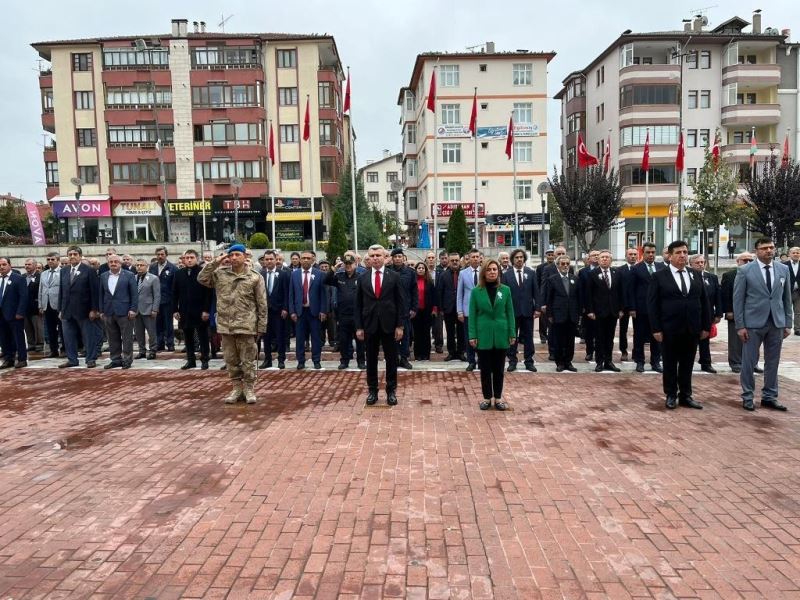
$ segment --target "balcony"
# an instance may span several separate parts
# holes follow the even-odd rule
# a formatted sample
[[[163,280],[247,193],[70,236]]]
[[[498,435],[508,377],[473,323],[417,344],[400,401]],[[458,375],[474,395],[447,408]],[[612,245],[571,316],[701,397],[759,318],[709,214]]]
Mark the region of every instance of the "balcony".
[[[635,64],[619,69],[620,85],[641,84],[668,84],[677,83],[680,78],[680,66],[676,64]]]
[[[721,146],[721,153],[723,158],[730,162],[749,162],[751,145],[750,143],[742,143],[740,144],[728,144]],[[780,160],[782,150],[781,145],[777,142],[767,142],[765,143],[757,143],[756,161],[762,162],[772,154]]]
[[[46,112],[42,114],[42,126],[44,130],[50,133],[55,134],[55,116],[53,112]]]
[[[650,160],[654,165],[662,163],[667,164],[674,162],[677,151],[677,145],[650,144]],[[644,145],[632,145],[623,147],[618,150],[619,162],[619,167],[630,165],[638,166],[641,165],[644,149]]]
[[[774,125],[780,123],[780,104],[736,104],[722,107],[722,125],[728,127],[729,126],[744,125],[754,126],[761,125]]]
[[[677,200],[678,194],[678,184],[650,184],[648,193],[651,217],[659,216],[652,211],[657,206],[667,206]],[[627,206],[643,206],[645,203],[645,185],[632,185],[623,187],[622,196]]]
[[[741,90],[748,89],[753,90],[780,85],[781,69],[778,64],[764,64],[739,64],[730,66],[726,66],[722,68],[723,86],[737,84]]]
[[[675,104],[643,104],[625,107],[620,109],[619,126],[622,127],[636,125],[678,125],[680,121],[679,105]]]

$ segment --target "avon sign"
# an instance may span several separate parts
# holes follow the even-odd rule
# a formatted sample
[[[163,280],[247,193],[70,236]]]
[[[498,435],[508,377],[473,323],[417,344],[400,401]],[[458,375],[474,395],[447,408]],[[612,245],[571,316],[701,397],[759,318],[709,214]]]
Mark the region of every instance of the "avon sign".
[[[83,217],[95,218],[111,216],[111,210],[109,200],[81,200],[79,201],[72,201],[52,202],[52,208],[54,213],[57,218]]]

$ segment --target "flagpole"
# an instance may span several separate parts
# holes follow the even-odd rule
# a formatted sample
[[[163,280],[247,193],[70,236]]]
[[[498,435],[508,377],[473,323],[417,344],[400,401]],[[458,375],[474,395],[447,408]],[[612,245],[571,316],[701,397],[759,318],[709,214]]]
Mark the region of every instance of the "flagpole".
[[[684,226],[683,219],[684,215],[683,208],[683,168],[678,176],[678,215],[677,238],[679,240],[683,240],[683,230]],[[679,144],[683,142],[683,128],[679,128]],[[673,241],[675,240],[675,236],[673,234]],[[685,162],[685,154],[684,156],[684,164]],[[685,170],[685,163],[684,168]]]
[[[434,95],[433,127],[434,137],[434,151],[433,155],[434,161],[433,185],[434,189],[433,221],[434,239],[432,247],[435,255],[438,255],[439,234],[438,227],[438,138],[437,127],[436,98]],[[433,80],[436,81],[436,77],[438,62],[438,58],[436,63],[433,67]],[[427,92],[431,93],[430,88]]]
[[[308,138],[309,160],[309,180],[310,188],[311,220],[312,242],[312,249],[315,255],[317,251],[316,232],[316,217],[314,191],[314,179],[312,137],[311,133],[310,116],[308,129],[309,133]],[[310,95],[307,93],[307,109],[310,115]]]
[[[514,223],[515,241],[514,245],[517,249],[520,245],[518,208],[517,187],[517,179],[516,156],[515,145],[516,139],[512,137],[511,144],[512,160],[513,180],[512,187],[514,202]],[[512,130],[510,133],[513,137],[513,130],[514,125],[513,120],[513,110],[509,126]]]
[[[358,254],[357,212],[356,205],[356,171],[354,145],[352,117],[352,98],[348,104],[350,148],[351,176],[352,217],[353,225],[353,242],[355,254]],[[347,85],[349,91],[350,85],[350,72],[348,65],[347,70],[348,81]]]
[[[649,241],[649,155],[648,160],[647,169],[645,172],[645,224],[644,240],[645,242]],[[647,132],[648,150],[649,148],[649,126]]]
[[[207,240],[206,217],[205,203],[204,184],[204,178],[203,173],[201,167],[200,174],[201,203],[202,210],[203,228],[202,226],[203,237],[202,246],[202,250],[205,251],[207,246]]]
[[[478,157],[477,118],[477,111],[474,126],[473,138],[474,142],[474,209],[475,243],[475,248],[480,248],[482,240],[479,236],[479,222],[478,199]],[[474,89],[474,107],[477,100],[477,85]]]
[[[274,179],[274,137],[272,125],[272,119],[269,119],[269,134],[270,138],[268,142],[269,146],[268,152],[272,155],[268,156],[269,166],[269,184],[271,207],[271,229],[272,249],[274,252],[277,248],[276,243],[276,229],[275,206],[275,200],[274,193],[277,183],[277,179]]]

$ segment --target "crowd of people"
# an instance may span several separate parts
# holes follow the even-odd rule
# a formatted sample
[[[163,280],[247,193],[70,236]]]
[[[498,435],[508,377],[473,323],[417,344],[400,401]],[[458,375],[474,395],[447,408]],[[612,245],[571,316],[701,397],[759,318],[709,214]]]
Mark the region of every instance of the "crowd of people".
[[[320,369],[325,342],[340,356],[338,369],[348,369],[352,361],[367,372],[368,405],[377,402],[379,348],[384,348],[387,403],[396,404],[397,370],[442,353],[445,361],[464,361],[467,371],[481,370],[482,408],[504,410],[503,373],[517,370],[521,353],[525,370],[536,372],[534,337],[537,319],[539,339],[558,372],[575,371],[576,339],[585,347],[585,360],[598,372],[620,370],[613,359],[635,362],[635,372],[645,372],[645,365],[662,374],[667,407],[703,408],[692,395],[691,374],[699,350],[700,369],[714,374],[709,341],[724,318],[728,328],[728,363],[741,378],[743,408],[751,410],[760,349],[764,347],[762,405],[785,411],[777,398],[777,363],[785,335],[800,335],[800,248],[790,248],[786,263],[774,260],[775,244],[766,237],[755,243],[755,255],[744,251],[736,257],[737,269],[725,273],[721,281],[707,270],[703,255],[690,256],[685,242],[672,242],[658,260],[655,244],[627,250],[622,264],[616,267],[610,250],[591,251],[578,271],[562,245],[546,252],[546,260],[532,269],[525,251],[500,252],[496,261],[473,249],[465,254],[432,251],[414,265],[402,250],[372,246],[364,257],[351,250],[330,260],[319,260],[313,251],[292,252],[287,263],[283,252],[268,250],[258,257],[238,243],[217,256],[188,249],[171,263],[166,247],[159,247],[152,258],[136,258],[107,248],[105,262],[84,256],[80,247],[71,245],[65,256],[50,251],[44,265],[29,257],[20,273],[8,258],[0,258],[0,368],[26,368],[29,352],[66,359],[58,368],[77,368],[81,356],[87,368],[95,368],[106,343],[110,359],[102,367],[128,369],[135,359],[157,360],[159,352],[175,352],[177,339],[183,338],[186,360],[181,369],[206,368],[221,351],[234,388],[227,402],[255,402],[255,367],[284,369],[293,338],[297,370],[305,369],[308,352],[314,369]],[[633,327],[633,341],[629,356],[629,327]]]

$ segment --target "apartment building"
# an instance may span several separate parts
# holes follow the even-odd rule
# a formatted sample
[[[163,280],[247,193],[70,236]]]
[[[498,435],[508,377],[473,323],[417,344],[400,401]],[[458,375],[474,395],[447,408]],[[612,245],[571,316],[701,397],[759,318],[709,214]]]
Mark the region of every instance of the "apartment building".
[[[400,90],[398,101],[403,140],[402,165],[403,197],[410,244],[429,240],[432,247],[443,248],[449,216],[459,205],[465,210],[472,238],[481,247],[501,248],[513,246],[515,195],[522,242],[531,252],[539,252],[540,245],[547,244],[547,223],[542,233],[542,208],[536,188],[547,176],[547,68],[556,53],[521,50],[498,52],[491,41],[476,51],[461,53],[428,52],[416,56],[409,84]],[[515,127],[516,189],[513,162],[505,154],[507,127],[513,112]],[[430,80],[436,69],[435,114],[427,109]],[[477,98],[477,132],[473,139],[469,126],[475,94]],[[475,204],[477,200],[478,221],[475,233]]]
[[[713,143],[716,130],[720,132],[721,156],[735,167],[742,182],[750,176],[749,160],[752,135],[756,136],[757,148],[756,160],[762,163],[772,155],[779,159],[785,136],[789,135],[791,155],[796,156],[800,126],[798,119],[798,44],[789,42],[789,30],[762,26],[762,11],[755,11],[750,22],[735,16],[712,28],[703,14],[685,21],[681,30],[642,33],[624,32],[583,69],[569,74],[555,98],[561,101],[562,167],[567,170],[577,168],[577,137],[580,132],[590,153],[602,157],[605,140],[611,139],[611,164],[619,170],[626,203],[617,225],[600,244],[611,247],[617,257],[623,255],[625,248],[641,246],[646,230],[659,247],[679,236],[679,199],[693,197],[691,185],[703,164],[705,147]],[[722,247],[732,235],[742,248],[746,233],[742,226],[716,231],[698,231],[685,219],[683,235],[695,252],[719,238]],[[645,174],[640,168],[647,131],[650,135],[649,202],[649,223],[645,228]],[[681,178],[674,167],[680,131],[685,137],[685,172]]]
[[[331,199],[338,194],[338,177],[344,166],[344,135],[341,100],[343,72],[335,41],[332,36],[261,33],[236,34],[206,31],[205,24],[174,19],[169,34],[78,39],[34,43],[33,47],[50,66],[39,74],[43,128],[53,136],[44,153],[48,201],[62,224],[62,239],[107,242],[165,239],[165,226],[169,220],[171,242],[201,241],[205,229],[210,240],[232,240],[235,227],[246,237],[259,230],[271,236],[274,221],[277,243],[312,239],[312,197],[316,238],[322,240],[330,220]],[[310,143],[302,140],[307,97],[310,101]],[[270,124],[275,134],[275,166],[271,166],[268,147]]]
[[[399,223],[404,219],[404,204],[401,197],[402,185],[402,169],[403,157],[402,153],[393,154],[388,150],[384,150],[382,159],[371,161],[367,161],[367,165],[358,169],[358,175],[363,186],[366,198],[371,206],[383,212],[397,216]]]

